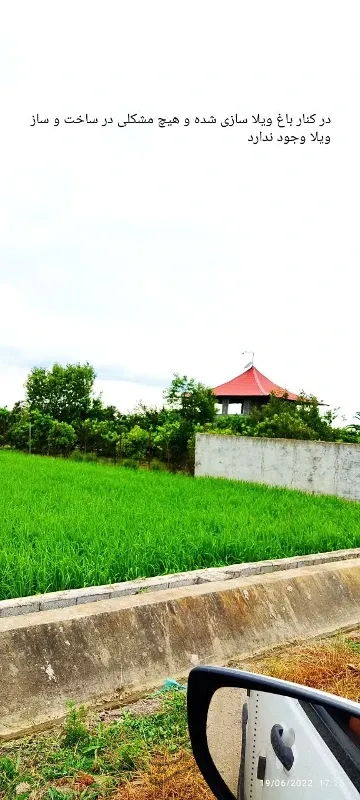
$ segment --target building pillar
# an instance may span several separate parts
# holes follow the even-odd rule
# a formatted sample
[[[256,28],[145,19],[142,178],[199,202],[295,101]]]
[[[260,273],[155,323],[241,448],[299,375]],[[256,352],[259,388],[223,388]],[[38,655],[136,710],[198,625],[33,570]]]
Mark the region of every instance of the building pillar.
[[[250,413],[253,403],[251,399],[247,398],[246,397],[243,401],[242,406],[242,414],[247,415]]]
[[[228,415],[229,401],[228,399],[223,399],[222,402],[222,415]]]

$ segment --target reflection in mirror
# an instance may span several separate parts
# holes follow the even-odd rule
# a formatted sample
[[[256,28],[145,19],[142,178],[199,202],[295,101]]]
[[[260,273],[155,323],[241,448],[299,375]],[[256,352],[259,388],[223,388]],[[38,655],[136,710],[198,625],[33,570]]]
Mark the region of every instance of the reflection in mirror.
[[[321,706],[273,693],[235,688],[219,688],[213,696],[209,708],[207,720],[207,740],[210,753],[216,767],[236,800],[251,800],[294,797],[293,790],[298,790],[296,797],[317,798],[359,800],[360,788],[360,719],[326,705]]]

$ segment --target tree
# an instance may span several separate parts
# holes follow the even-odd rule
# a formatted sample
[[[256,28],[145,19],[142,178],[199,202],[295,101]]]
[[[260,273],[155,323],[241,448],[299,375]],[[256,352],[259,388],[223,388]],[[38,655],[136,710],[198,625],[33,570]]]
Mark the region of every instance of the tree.
[[[97,454],[97,455],[107,457],[116,457],[116,447],[119,437],[112,421],[104,419],[99,421],[98,420],[92,421],[92,430],[91,432],[94,440],[94,444],[93,448]]]
[[[29,422],[31,422],[31,449],[33,453],[45,454],[49,454],[49,450],[50,446],[49,442],[51,433],[52,433],[54,422],[49,414],[44,414],[36,410],[29,413]]]
[[[118,418],[119,413],[114,405],[104,406],[101,395],[91,399],[91,405],[89,411],[89,418],[100,421],[107,421],[116,422]]]
[[[226,415],[218,414],[214,422],[211,426],[211,432],[217,432],[221,434],[223,430],[230,430],[232,435],[236,435],[240,434],[246,436],[251,436],[252,432],[251,421],[249,421],[249,415],[237,414],[232,414]]]
[[[95,373],[93,367],[88,364],[68,364],[65,368],[56,363],[51,370],[35,366],[31,371],[25,384],[27,405],[31,411],[36,410],[49,415],[55,420],[68,423],[76,427],[88,416],[91,405]]]
[[[15,448],[19,450],[28,450],[29,444],[29,420],[24,416],[26,415],[21,416],[19,415],[18,419],[14,421],[10,428],[9,433],[9,441],[11,445]]]
[[[164,393],[164,399],[170,409],[177,411],[180,417],[190,423],[202,423],[211,422],[215,419],[216,411],[216,398],[211,389],[200,383],[196,383],[193,378],[189,379],[185,376],[181,377],[175,373],[174,378],[169,388]]]
[[[7,407],[2,407],[4,408],[0,408],[0,447],[4,446],[8,443],[8,439],[10,426],[11,412]]]
[[[188,466],[189,450],[189,444],[194,431],[194,425],[180,418],[173,413],[164,423],[156,428],[153,437],[153,444],[155,448],[155,452],[166,462],[169,468],[174,469],[181,469]]]
[[[124,434],[122,441],[122,452],[126,457],[141,460],[143,460],[146,456],[149,439],[148,432],[143,429],[138,425],[135,425],[130,431]]]
[[[181,421],[177,419],[169,420],[157,428],[153,438],[153,443],[161,458],[170,466],[173,459],[174,451],[174,444],[176,447],[176,443],[181,427]]]
[[[329,441],[334,440],[334,431],[331,425],[336,416],[336,412],[329,411],[321,417],[319,410],[318,401],[314,396],[308,396],[300,394],[297,402],[293,402],[272,395],[269,401],[260,408],[253,408],[248,418],[251,429],[250,435],[266,437]]]
[[[17,421],[24,413],[27,410],[25,401],[17,401],[14,405],[11,411],[11,423],[13,423]]]
[[[346,430],[355,431],[356,433],[360,433],[360,412],[356,412],[354,416],[354,419],[359,420],[359,422],[353,423],[350,425],[346,426]]]
[[[62,454],[64,457],[68,455],[75,446],[76,440],[76,433],[73,427],[65,422],[54,421],[49,436],[49,449],[52,454]]]

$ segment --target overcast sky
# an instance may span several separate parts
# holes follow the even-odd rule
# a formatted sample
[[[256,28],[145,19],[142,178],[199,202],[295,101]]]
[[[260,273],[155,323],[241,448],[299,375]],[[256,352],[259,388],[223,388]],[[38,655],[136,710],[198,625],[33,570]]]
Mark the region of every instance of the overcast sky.
[[[88,360],[98,371],[97,387],[106,401],[126,411],[139,400],[156,404],[176,371],[215,387],[239,374],[249,359],[241,351],[254,350],[257,369],[294,393],[302,389],[341,409],[349,422],[360,406],[359,351],[359,113],[358,0],[236,1],[187,0],[67,1],[15,0],[1,5],[0,44],[0,405],[10,405],[24,396],[23,383],[31,366]],[[298,127],[286,133],[307,133],[307,143],[247,142],[258,124],[223,126],[219,122],[236,114],[251,121],[253,114],[272,118],[274,137],[278,135],[277,117],[317,114],[316,120],[331,118],[331,124]],[[155,120],[153,125],[116,125],[135,113]],[[65,124],[64,118],[87,114],[99,124]],[[311,128],[332,136],[329,145],[309,141]],[[159,129],[157,119],[177,116],[179,124]],[[194,124],[195,117],[216,117],[216,124]],[[49,124],[31,124],[36,113]]]

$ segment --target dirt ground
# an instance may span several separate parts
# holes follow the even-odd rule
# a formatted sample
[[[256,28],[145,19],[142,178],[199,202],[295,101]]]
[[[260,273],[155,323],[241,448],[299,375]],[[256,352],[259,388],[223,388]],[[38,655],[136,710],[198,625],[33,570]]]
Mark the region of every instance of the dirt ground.
[[[185,692],[181,690],[182,702],[178,706],[172,722],[158,749],[151,744],[161,725],[167,726],[171,716],[161,716],[164,694],[154,694],[150,697],[137,698],[123,707],[92,712],[87,715],[87,725],[95,727],[100,724],[109,732],[106,754],[109,770],[105,759],[100,770],[91,768],[91,761],[84,760],[85,767],[75,768],[74,755],[76,748],[68,751],[73,769],[67,772],[63,762],[58,762],[59,732],[32,737],[31,742],[21,741],[7,743],[0,748],[0,800],[6,800],[16,796],[23,800],[105,800],[200,800],[211,800],[213,796],[204,781],[192,757],[187,734]],[[297,642],[252,657],[232,659],[227,666],[243,670],[270,675],[327,691],[360,702],[360,627],[351,631],[305,642]],[[233,768],[234,763],[239,763],[241,746],[241,710],[244,700],[243,690],[221,690],[211,703],[208,724],[209,749],[226,782],[236,795],[237,776]],[[130,713],[131,719],[137,719],[136,748],[144,744],[148,754],[147,765],[130,770],[127,779],[116,759],[125,757],[117,742],[117,751],[111,737]],[[29,767],[27,775],[12,778],[9,757],[15,765],[18,759]],[[55,765],[60,765],[62,777],[55,777]],[[46,778],[51,763],[53,777]],[[179,748],[178,728],[183,734]],[[37,754],[41,757],[41,771]],[[149,744],[144,740],[150,735]],[[234,695],[229,699],[229,691]]]

